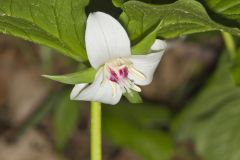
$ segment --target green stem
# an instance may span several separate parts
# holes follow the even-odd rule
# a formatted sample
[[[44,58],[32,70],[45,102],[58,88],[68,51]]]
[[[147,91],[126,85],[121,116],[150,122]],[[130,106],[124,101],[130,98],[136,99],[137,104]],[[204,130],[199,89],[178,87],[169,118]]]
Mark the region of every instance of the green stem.
[[[102,148],[101,139],[101,103],[95,102],[91,102],[91,135],[91,160],[101,160],[102,152],[101,146]]]
[[[234,39],[232,35],[226,32],[222,32],[222,35],[226,46],[227,50],[229,53],[231,57],[231,58],[235,58],[236,56],[236,47]]]

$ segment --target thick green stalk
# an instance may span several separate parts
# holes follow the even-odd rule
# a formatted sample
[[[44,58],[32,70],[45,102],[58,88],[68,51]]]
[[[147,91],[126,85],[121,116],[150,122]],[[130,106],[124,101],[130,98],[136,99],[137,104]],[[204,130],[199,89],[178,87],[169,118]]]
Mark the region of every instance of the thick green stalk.
[[[91,136],[91,160],[101,160],[102,154],[102,147],[101,126],[101,103],[95,102],[91,102],[91,130],[90,128]]]
[[[226,32],[222,32],[222,34],[226,47],[226,48],[229,53],[231,57],[231,58],[235,58],[236,56],[236,47],[234,39],[232,35]]]

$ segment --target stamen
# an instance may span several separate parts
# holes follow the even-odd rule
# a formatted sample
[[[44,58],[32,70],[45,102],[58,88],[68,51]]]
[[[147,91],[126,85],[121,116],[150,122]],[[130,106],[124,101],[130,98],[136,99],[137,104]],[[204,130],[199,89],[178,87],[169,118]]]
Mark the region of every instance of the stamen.
[[[112,89],[112,93],[113,93],[112,97],[114,98],[116,95],[116,85],[112,82],[110,82]]]
[[[138,78],[142,80],[144,80],[146,78],[144,74],[143,74],[137,70],[132,66],[129,66],[129,71]]]
[[[123,79],[125,80],[122,80],[119,82],[121,86],[122,85],[124,87],[125,91],[127,91],[129,94],[131,92],[130,87],[131,89],[131,86],[128,80],[127,79]]]
[[[139,92],[141,92],[141,88],[134,84],[133,84],[131,88],[136,91]]]
[[[118,85],[121,89],[123,93],[127,92],[131,94],[132,90],[139,92],[141,92],[141,88],[134,83],[133,81],[128,78],[129,72],[134,76],[137,78],[141,79],[139,80],[143,80],[146,78],[145,75],[140,72],[136,69],[134,67],[131,61],[126,58],[119,58],[106,62],[103,68],[103,79],[102,83],[105,83],[106,79],[107,80],[109,81],[112,88],[112,96],[115,97],[116,95]]]
[[[138,92],[141,92],[141,88],[134,84],[134,82],[132,82],[132,81],[128,79],[127,81],[129,81],[127,83],[129,84],[129,88],[130,88]]]

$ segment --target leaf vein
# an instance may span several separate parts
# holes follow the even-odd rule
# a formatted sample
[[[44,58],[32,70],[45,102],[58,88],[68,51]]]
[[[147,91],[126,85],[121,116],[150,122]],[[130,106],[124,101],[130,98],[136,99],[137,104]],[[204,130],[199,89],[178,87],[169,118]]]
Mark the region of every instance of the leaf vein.
[[[61,33],[59,28],[59,24],[58,15],[56,10],[57,4],[57,0],[54,0],[54,6],[52,6],[54,17],[57,30],[58,34],[58,38],[62,40]]]

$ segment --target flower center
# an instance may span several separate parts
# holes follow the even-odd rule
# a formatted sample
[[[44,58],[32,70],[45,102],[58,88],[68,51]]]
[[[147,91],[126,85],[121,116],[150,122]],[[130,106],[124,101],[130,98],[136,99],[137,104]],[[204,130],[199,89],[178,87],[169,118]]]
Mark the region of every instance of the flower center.
[[[115,71],[111,68],[109,68],[110,73],[109,80],[113,82],[118,83],[118,82],[123,80],[127,78],[128,78],[128,69],[125,65],[125,67],[118,69],[117,72]]]
[[[139,92],[141,92],[141,88],[140,88],[136,85],[132,79],[129,79],[129,75],[131,75],[136,78],[143,79],[145,79],[145,76],[140,72],[134,68],[133,64],[129,59],[123,58],[119,58],[106,62],[103,68],[104,68],[104,81],[107,80],[111,83],[113,90],[114,95],[116,90],[116,85],[119,85],[122,90],[123,93],[127,92],[129,93],[133,90]]]

